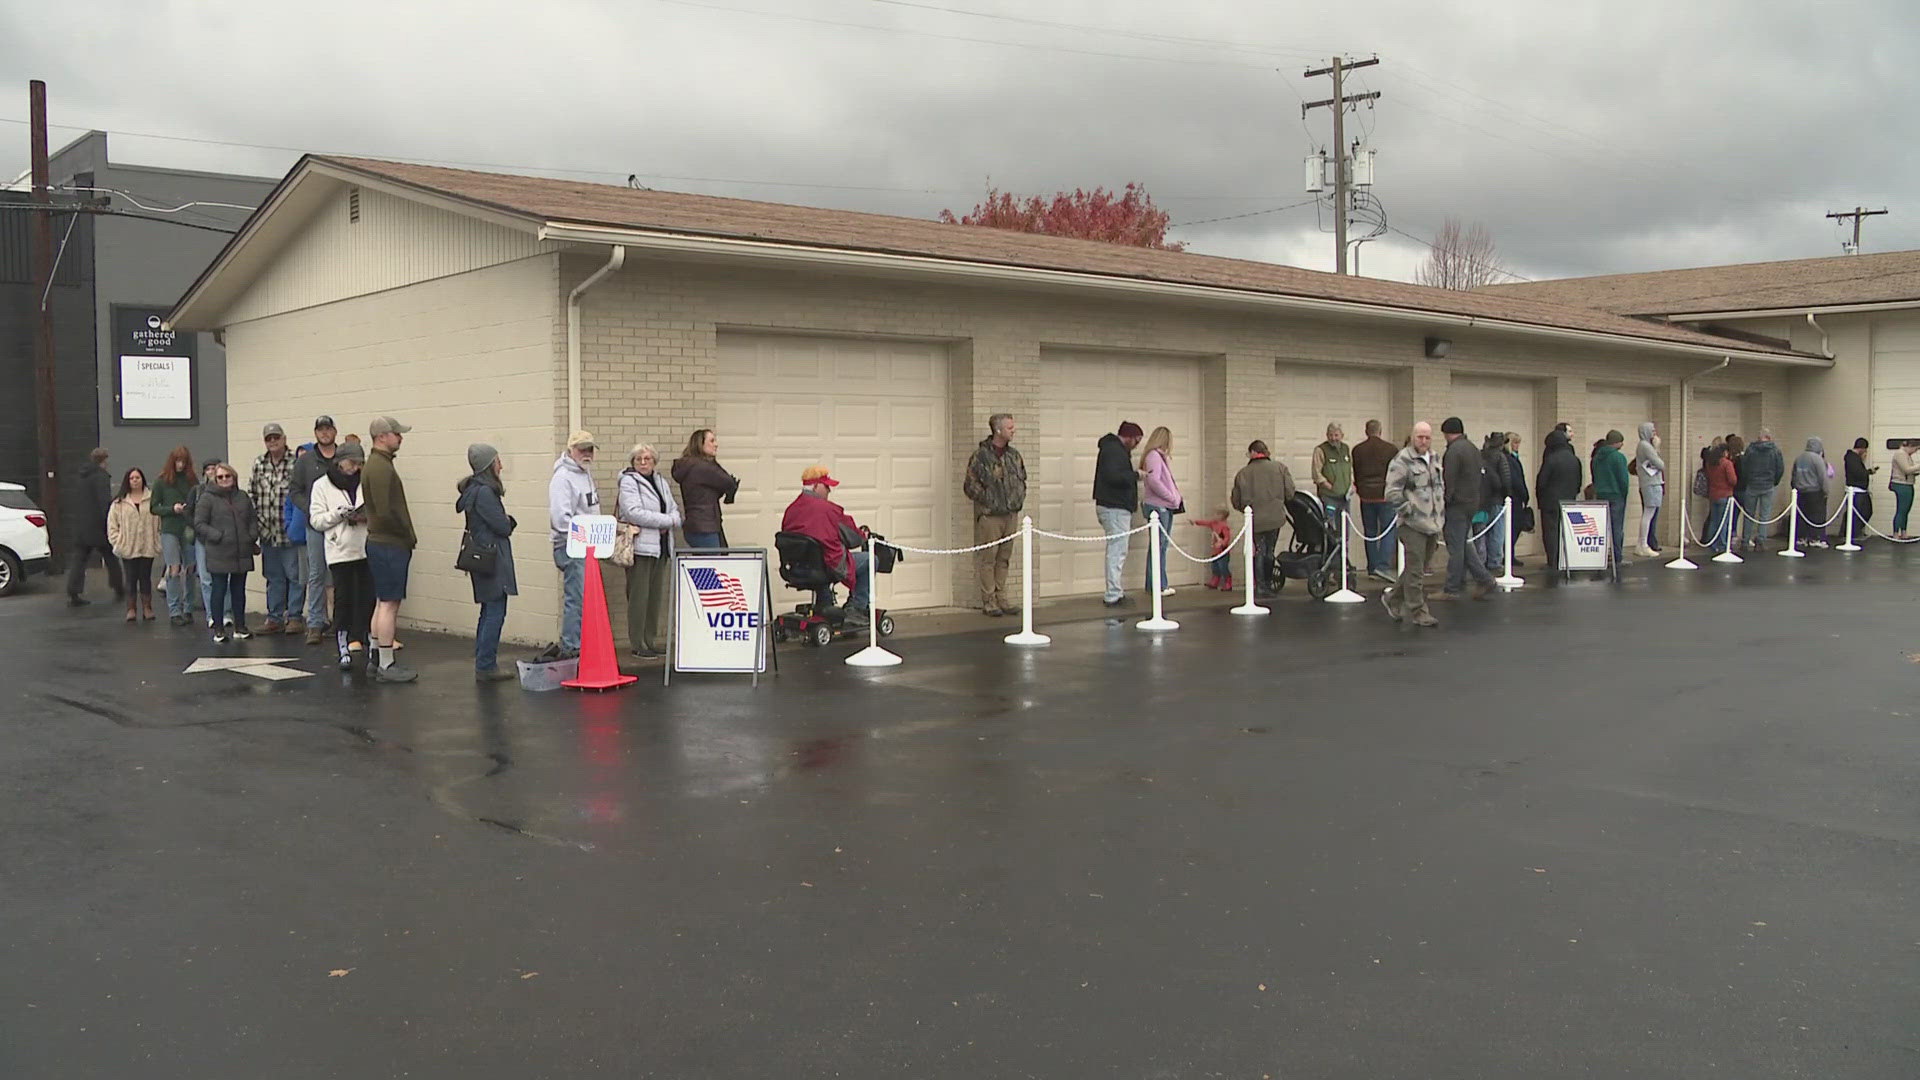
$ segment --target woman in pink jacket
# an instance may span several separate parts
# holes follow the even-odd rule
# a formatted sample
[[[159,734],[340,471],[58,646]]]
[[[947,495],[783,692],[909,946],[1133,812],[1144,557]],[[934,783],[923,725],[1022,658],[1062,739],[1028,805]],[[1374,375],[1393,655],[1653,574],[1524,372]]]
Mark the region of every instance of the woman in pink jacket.
[[[1175,591],[1167,585],[1166,558],[1172,520],[1175,513],[1184,511],[1184,501],[1170,466],[1171,436],[1168,428],[1160,425],[1152,431],[1142,449],[1139,467],[1144,488],[1142,500],[1147,517],[1160,523],[1158,541],[1161,558],[1161,576],[1157,583],[1153,580],[1152,563],[1148,563],[1146,587],[1150,594],[1157,586],[1165,596]]]

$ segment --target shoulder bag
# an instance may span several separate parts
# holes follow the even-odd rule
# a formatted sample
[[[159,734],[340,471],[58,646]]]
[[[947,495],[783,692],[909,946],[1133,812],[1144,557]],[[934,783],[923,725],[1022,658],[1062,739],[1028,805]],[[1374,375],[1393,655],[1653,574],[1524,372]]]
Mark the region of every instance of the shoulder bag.
[[[498,553],[497,548],[490,546],[480,546],[474,541],[471,531],[463,531],[461,544],[454,564],[456,570],[471,574],[492,575],[497,570]]]

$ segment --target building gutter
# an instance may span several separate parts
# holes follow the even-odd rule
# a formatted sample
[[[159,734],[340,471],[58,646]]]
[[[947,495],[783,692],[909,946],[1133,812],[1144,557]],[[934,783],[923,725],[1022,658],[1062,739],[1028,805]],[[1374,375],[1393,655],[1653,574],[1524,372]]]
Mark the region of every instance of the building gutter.
[[[1189,301],[1413,323],[1428,328],[1442,326],[1479,328],[1592,345],[1621,345],[1693,355],[1725,356],[1770,365],[1823,368],[1833,366],[1830,360],[1695,344],[1417,309],[1070,271],[718,237],[703,237],[549,221],[537,234],[544,241],[621,246],[650,253],[784,263],[805,267],[938,277],[979,283],[1018,284]]]
[[[627,250],[625,246],[614,245],[607,262],[570,291],[567,301],[567,384],[569,432],[582,430],[582,399],[581,386],[582,353],[580,308],[583,296],[606,277],[620,269],[624,263]]]
[[[1827,315],[1920,309],[1920,299],[1901,300],[1851,304],[1803,306],[1777,308],[1708,312],[1662,313],[1656,312],[1637,313],[1663,319],[1672,322],[1723,321],[1765,318],[1796,317],[1806,314]]]
[[[1831,347],[1829,336],[1826,330],[1820,326],[1813,311],[1808,311],[1805,315],[1806,323],[1821,336],[1821,353],[1829,360],[1833,360],[1835,355]]]

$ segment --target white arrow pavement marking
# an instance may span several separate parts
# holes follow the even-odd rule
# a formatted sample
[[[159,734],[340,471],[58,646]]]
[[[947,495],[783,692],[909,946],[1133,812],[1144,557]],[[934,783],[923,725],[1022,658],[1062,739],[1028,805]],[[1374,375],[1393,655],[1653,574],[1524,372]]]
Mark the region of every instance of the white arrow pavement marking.
[[[233,669],[235,673],[275,681],[307,677],[313,673],[269,663]]]
[[[182,674],[187,674],[236,669],[258,666],[295,662],[298,658],[252,657],[203,657],[195,660]]]

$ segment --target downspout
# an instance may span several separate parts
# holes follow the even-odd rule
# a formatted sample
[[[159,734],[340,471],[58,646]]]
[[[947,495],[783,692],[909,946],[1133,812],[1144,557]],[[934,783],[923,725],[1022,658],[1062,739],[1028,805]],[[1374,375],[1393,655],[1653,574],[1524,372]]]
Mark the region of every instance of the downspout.
[[[569,432],[582,430],[581,372],[582,360],[580,304],[583,296],[607,276],[617,271],[623,266],[627,247],[614,244],[608,262],[571,290],[567,302],[567,383]]]
[[[1831,348],[1829,335],[1818,323],[1813,312],[1808,310],[1805,315],[1806,323],[1819,334],[1822,341],[1821,352],[1823,356],[1830,360],[1835,359],[1835,355]]]

